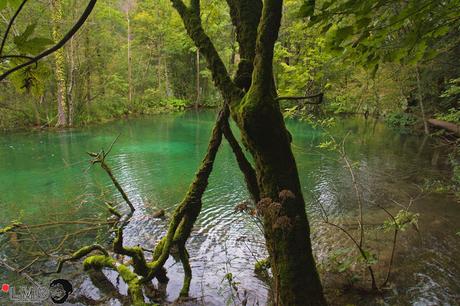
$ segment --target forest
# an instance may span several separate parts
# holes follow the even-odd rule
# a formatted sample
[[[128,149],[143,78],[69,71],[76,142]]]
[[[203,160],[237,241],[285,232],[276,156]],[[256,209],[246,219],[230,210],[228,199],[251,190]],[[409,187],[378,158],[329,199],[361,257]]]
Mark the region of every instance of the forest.
[[[0,303],[69,303],[73,305],[456,305],[460,299],[460,115],[460,0],[401,0],[0,0],[0,284]]]

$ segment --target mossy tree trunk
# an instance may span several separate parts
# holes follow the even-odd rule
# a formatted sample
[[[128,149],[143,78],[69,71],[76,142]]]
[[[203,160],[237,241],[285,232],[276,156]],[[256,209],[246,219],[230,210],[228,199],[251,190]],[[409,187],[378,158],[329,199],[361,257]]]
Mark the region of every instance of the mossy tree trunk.
[[[65,98],[66,94],[65,85],[65,58],[64,49],[61,48],[54,53],[55,65],[56,89],[57,106],[58,111],[57,122],[56,126],[62,127],[67,125],[68,116],[67,115],[68,111]],[[52,32],[53,40],[58,41],[60,40],[60,29],[62,21],[63,12],[62,11],[62,4],[61,0],[51,0],[52,14],[53,31]]]
[[[170,0],[181,17],[187,31],[206,60],[216,86],[220,91],[226,104],[230,107],[232,117],[240,128],[244,145],[254,158],[255,169],[260,196],[259,209],[263,211],[265,236],[274,278],[274,301],[276,305],[326,305],[322,288],[316,268],[311,247],[309,227],[295,160],[291,150],[291,137],[286,128],[276,97],[276,90],[273,75],[273,62],[274,45],[277,39],[282,13],[282,0],[231,0],[227,0],[233,24],[236,28],[241,58],[238,70],[233,80],[229,76],[225,66],[211,41],[202,28],[199,13],[200,0],[190,0],[190,6],[186,6],[181,0]]]
[[[232,115],[241,130],[243,141],[253,156],[260,190],[262,198],[268,198],[282,205],[271,207],[277,211],[269,211],[264,213],[264,224],[265,236],[274,278],[275,300],[276,305],[325,305],[320,281],[316,269],[311,247],[308,222],[296,164],[290,145],[291,137],[285,126],[284,120],[277,101],[273,75],[273,59],[274,45],[277,39],[281,19],[282,1],[276,0],[265,0],[262,15],[259,25],[251,86],[241,102],[232,105]]]

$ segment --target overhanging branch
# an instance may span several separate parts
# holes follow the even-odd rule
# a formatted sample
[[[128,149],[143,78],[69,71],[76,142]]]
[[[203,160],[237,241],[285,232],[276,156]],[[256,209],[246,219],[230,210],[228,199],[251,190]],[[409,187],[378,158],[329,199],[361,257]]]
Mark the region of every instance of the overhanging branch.
[[[2,41],[0,48],[0,55],[2,54],[7,38],[14,22],[17,17],[22,10],[28,0],[23,0],[8,24],[8,25],[3,38]]]
[[[312,104],[316,105],[317,104],[321,104],[323,101],[324,93],[320,93],[318,94],[306,96],[281,96],[276,98],[277,101],[284,100],[303,100],[308,99],[319,98],[317,102],[303,102],[303,104]]]
[[[70,40],[81,27],[85,22],[91,13],[97,1],[98,0],[90,0],[90,1],[80,18],[68,32],[57,44],[38,55],[26,62],[8,70],[0,75],[0,81],[4,80],[10,74],[21,69],[37,62],[43,58],[55,52],[64,46],[66,42]]]

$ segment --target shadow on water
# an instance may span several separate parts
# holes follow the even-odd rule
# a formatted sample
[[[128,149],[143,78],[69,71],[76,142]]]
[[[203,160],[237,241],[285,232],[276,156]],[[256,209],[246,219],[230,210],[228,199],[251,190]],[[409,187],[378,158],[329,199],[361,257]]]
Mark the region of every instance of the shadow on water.
[[[215,116],[213,112],[190,112],[113,122],[105,125],[59,132],[0,134],[0,202],[2,206],[0,225],[4,226],[21,214],[23,221],[33,223],[49,220],[63,220],[78,217],[94,217],[102,214],[101,197],[107,197],[123,208],[123,201],[100,168],[89,169],[85,151],[95,151],[110,144],[117,134],[122,133],[108,160],[115,174],[138,209],[126,230],[125,241],[132,245],[140,244],[151,249],[165,231],[165,222],[148,217],[161,207],[170,213],[185,193],[205,150]],[[194,276],[190,292],[198,304],[221,305],[231,300],[231,290],[224,280],[225,274],[232,273],[241,291],[247,290],[248,305],[266,303],[269,295],[268,286],[253,273],[254,261],[264,258],[263,237],[254,224],[245,217],[234,213],[234,206],[248,198],[244,183],[228,144],[224,142],[204,197],[203,210],[188,243]],[[455,305],[460,298],[460,265],[460,237],[454,234],[460,230],[457,220],[460,216],[460,207],[454,199],[442,194],[430,194],[417,201],[411,208],[420,214],[419,231],[403,233],[396,254],[392,288],[379,297],[341,291],[341,280],[334,275],[322,270],[323,282],[333,303],[407,305]],[[350,158],[359,162],[358,177],[364,191],[366,219],[369,227],[382,223],[386,216],[376,205],[382,205],[395,212],[399,209],[393,202],[405,203],[419,192],[419,188],[427,178],[441,178],[447,175],[446,153],[435,148],[429,139],[395,133],[381,124],[354,118],[340,119],[332,134],[340,137],[351,131],[346,146]],[[357,207],[349,176],[343,166],[317,148],[323,134],[302,122],[289,121],[288,126],[293,136],[293,149],[296,156],[311,225],[315,253],[320,267],[332,251],[348,243],[342,234],[322,224],[315,201],[319,200],[332,216],[349,223],[356,219]],[[72,278],[76,284],[73,302],[86,303],[103,299],[107,304],[118,305],[127,289],[115,275],[105,272],[119,293],[109,297],[106,290],[94,287],[90,277],[83,273],[78,263],[65,268],[65,277]],[[182,268],[171,259],[166,263],[170,280],[167,289],[167,300],[172,301],[179,295],[182,279]],[[372,230],[368,238],[382,260],[388,260],[391,234]],[[69,251],[89,241],[108,241],[111,233],[96,231],[70,243],[64,250]],[[0,254],[22,266],[31,261],[30,256],[24,255],[12,259],[15,249],[5,244],[1,246]],[[16,276],[0,269],[3,276],[12,281]],[[79,199],[71,204],[68,199]],[[53,231],[43,234],[53,236]]]

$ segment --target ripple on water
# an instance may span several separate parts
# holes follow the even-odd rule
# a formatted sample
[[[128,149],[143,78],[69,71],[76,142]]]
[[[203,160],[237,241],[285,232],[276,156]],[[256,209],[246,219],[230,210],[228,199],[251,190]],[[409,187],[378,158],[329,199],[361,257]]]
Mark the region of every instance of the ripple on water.
[[[153,248],[168,228],[165,221],[149,218],[154,210],[162,208],[171,213],[186,192],[206,149],[215,114],[205,112],[200,115],[186,113],[180,116],[171,115],[117,122],[72,132],[7,135],[0,135],[0,196],[6,212],[0,216],[0,223],[6,223],[17,218],[16,212],[23,209],[27,214],[24,221],[51,216],[57,212],[75,216],[68,200],[85,193],[84,203],[76,202],[98,216],[102,206],[96,205],[102,191],[122,211],[127,212],[127,207],[107,176],[96,166],[87,171],[86,151],[94,151],[109,145],[118,133],[122,132],[108,159],[113,172],[137,209],[125,232],[125,243]],[[187,244],[194,276],[191,286],[191,296],[202,298],[205,305],[223,305],[230,296],[228,284],[223,280],[226,273],[233,273],[240,289],[249,291],[249,306],[257,301],[262,305],[268,300],[268,286],[258,279],[253,272],[254,262],[266,256],[262,234],[251,220],[233,212],[235,205],[248,198],[243,179],[228,144],[224,141],[218,155],[203,202],[202,211]],[[391,305],[455,305],[460,298],[459,267],[458,263],[460,243],[456,234],[460,208],[453,200],[438,194],[414,204],[413,208],[420,213],[419,227],[423,241],[415,234],[402,234],[395,263],[394,280],[399,291],[384,298]],[[377,129],[367,129],[367,123],[352,119],[343,119],[338,122],[336,136],[350,129],[361,132],[350,134],[347,148],[350,158],[360,161],[360,167],[356,169],[365,199],[397,211],[398,207],[391,204],[394,199],[404,204],[414,190],[413,184],[421,184],[426,177],[441,178],[446,175],[444,166],[432,163],[434,151],[419,138],[399,135],[379,125]],[[316,150],[322,135],[304,123],[291,121],[287,124],[294,136],[294,152],[298,160],[299,172],[312,226],[313,247],[319,262],[326,260],[333,250],[347,244],[347,239],[339,232],[319,223],[318,207],[314,201],[319,200],[335,220],[353,221],[356,214],[356,201],[346,168]],[[181,265],[170,258],[167,262],[168,272],[171,280],[167,288],[168,300],[173,301],[178,295],[182,282],[183,273]],[[76,290],[90,298],[97,299],[105,294],[94,287],[86,276],[82,276],[83,282]],[[385,214],[367,207],[369,221],[377,222],[385,219]],[[126,289],[113,273],[107,275],[122,294],[126,294]],[[385,259],[389,249],[382,239],[379,249]],[[107,303],[117,305],[116,298],[111,297]]]

